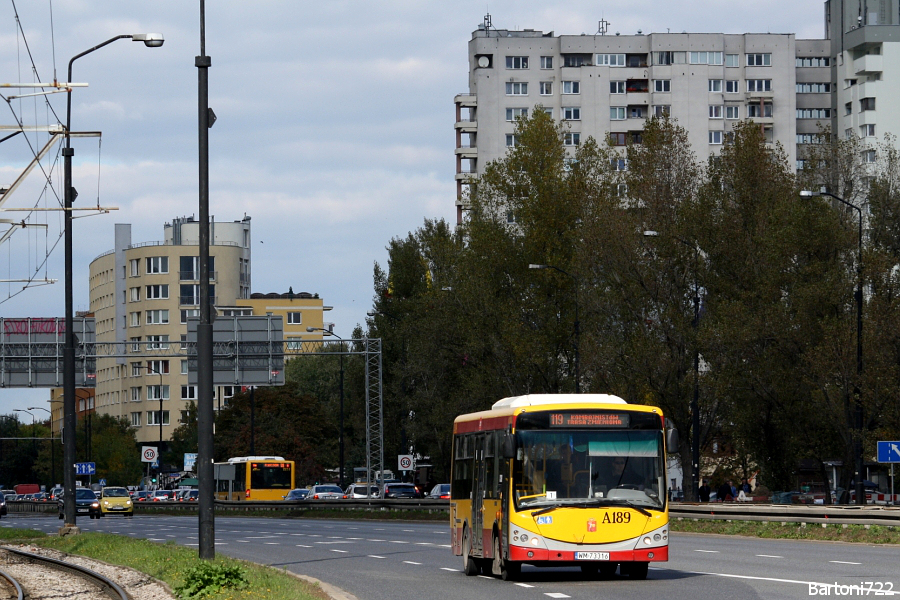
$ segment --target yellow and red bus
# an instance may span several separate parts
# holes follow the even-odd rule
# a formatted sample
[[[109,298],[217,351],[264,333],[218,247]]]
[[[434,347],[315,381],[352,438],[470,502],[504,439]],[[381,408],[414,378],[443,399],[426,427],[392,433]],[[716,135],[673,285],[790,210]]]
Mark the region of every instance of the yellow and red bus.
[[[295,475],[294,462],[279,456],[248,456],[230,458],[226,463],[214,463],[215,495],[216,500],[242,500],[253,501],[282,500],[294,487]]]
[[[668,560],[669,526],[666,481],[666,447],[677,447],[677,434],[657,407],[629,404],[617,396],[599,394],[574,395],[527,395],[500,400],[489,410],[460,416],[455,419],[450,504],[451,543],[454,554],[462,557],[465,574],[491,573],[505,579],[517,577],[523,564],[538,566],[578,566],[588,575],[612,576],[616,571],[636,579],[646,579],[649,562]]]

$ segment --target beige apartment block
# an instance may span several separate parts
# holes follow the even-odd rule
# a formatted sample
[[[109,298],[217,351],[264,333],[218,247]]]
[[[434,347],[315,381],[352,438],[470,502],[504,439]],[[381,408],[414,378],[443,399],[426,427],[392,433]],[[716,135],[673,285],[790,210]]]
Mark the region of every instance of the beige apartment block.
[[[132,243],[130,224],[116,224],[114,249],[94,259],[90,266],[90,309],[95,315],[97,343],[117,341],[126,351],[124,355],[97,359],[95,412],[126,418],[136,429],[139,443],[150,443],[170,439],[190,401],[197,399],[197,387],[188,384],[187,359],[165,356],[167,349],[176,350],[187,334],[187,318],[199,315],[199,223],[191,218],[177,218],[165,224],[163,242]],[[250,296],[251,272],[250,217],[238,221],[210,223],[210,294],[214,306],[233,306]],[[236,391],[232,388],[217,388],[218,405]]]

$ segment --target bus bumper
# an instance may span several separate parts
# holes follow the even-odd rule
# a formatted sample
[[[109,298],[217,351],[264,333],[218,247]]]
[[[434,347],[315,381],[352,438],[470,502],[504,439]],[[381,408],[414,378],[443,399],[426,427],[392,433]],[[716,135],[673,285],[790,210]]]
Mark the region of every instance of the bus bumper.
[[[592,561],[576,560],[575,555],[578,550],[551,550],[510,545],[509,552],[509,559],[518,562],[566,562],[571,563],[604,562],[608,561]],[[627,551],[609,551],[609,562],[655,562],[668,560],[668,545],[649,548],[643,548]]]

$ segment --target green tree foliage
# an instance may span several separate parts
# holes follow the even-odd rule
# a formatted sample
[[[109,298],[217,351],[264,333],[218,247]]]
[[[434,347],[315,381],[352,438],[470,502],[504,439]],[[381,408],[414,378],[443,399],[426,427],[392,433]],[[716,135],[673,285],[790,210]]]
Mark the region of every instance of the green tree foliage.
[[[198,453],[198,433],[197,424],[198,414],[196,402],[190,401],[184,413],[185,417],[180,422],[173,432],[167,449],[162,455],[162,463],[179,467],[183,466],[184,457],[185,453]]]
[[[90,456],[96,467],[97,472],[95,479],[105,478],[108,485],[135,485],[141,477],[142,467],[134,430],[126,418],[118,418],[111,415],[102,415],[92,414],[90,421]],[[84,447],[76,439],[76,446],[80,448]]]

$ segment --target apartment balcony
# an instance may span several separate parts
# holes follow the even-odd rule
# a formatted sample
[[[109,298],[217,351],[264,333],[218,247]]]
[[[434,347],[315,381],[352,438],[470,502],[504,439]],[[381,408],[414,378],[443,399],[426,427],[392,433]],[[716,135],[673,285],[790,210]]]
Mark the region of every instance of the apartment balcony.
[[[475,94],[467,93],[457,94],[454,98],[455,103],[462,107],[472,108],[477,107],[477,100]]]
[[[472,178],[476,177],[477,175],[476,171],[472,170],[473,171],[461,171],[455,174],[455,180],[465,182]]]
[[[475,133],[477,129],[477,120],[463,120],[455,123],[454,128],[464,133]]]
[[[766,91],[748,91],[746,94],[746,98],[751,101],[753,100],[766,99],[770,100],[774,98],[774,92],[770,90]]]
[[[477,147],[473,147],[460,147],[455,149],[455,154],[465,159],[466,158],[473,159],[477,158]]]
[[[856,75],[865,75],[883,72],[883,55],[865,55],[853,61],[853,70]]]
[[[756,124],[762,125],[764,129],[771,129],[774,125],[774,116],[765,116],[763,117],[749,117],[748,120]]]
[[[867,110],[858,113],[857,125],[875,124],[877,122],[876,117],[877,114],[875,110]]]

